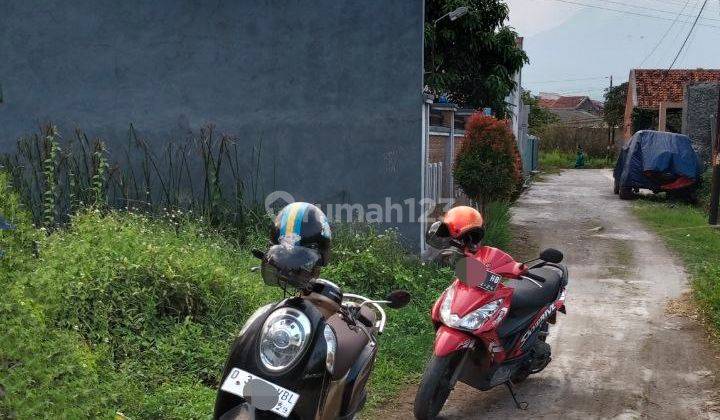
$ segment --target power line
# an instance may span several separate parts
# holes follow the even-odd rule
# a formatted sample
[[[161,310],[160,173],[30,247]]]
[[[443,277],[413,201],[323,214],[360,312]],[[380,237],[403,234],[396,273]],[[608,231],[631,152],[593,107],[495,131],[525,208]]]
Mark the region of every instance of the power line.
[[[670,42],[669,46],[678,45],[682,42],[682,38],[683,36],[692,24],[692,22],[683,22],[679,25],[678,30],[673,38],[672,42]],[[670,47],[666,50],[669,54],[669,57],[667,57],[667,62],[671,61],[675,52],[675,47]],[[693,9],[698,10],[703,0],[695,0],[692,7]],[[660,60],[660,62],[664,60]]]
[[[578,2],[569,0],[550,0],[552,1],[576,5],[616,12],[618,13],[661,20],[667,21],[671,21],[674,19],[660,16],[636,12],[611,8],[583,3]],[[695,24],[698,26],[712,27],[710,28],[720,29],[720,26],[700,23]],[[683,23],[687,23],[690,21],[683,21]]]
[[[641,6],[613,0],[604,0],[604,3],[611,3],[624,6],[651,11],[676,15],[678,19],[681,16],[685,17],[694,18],[694,15],[688,14],[683,13],[688,4],[686,4],[682,11],[678,14],[678,12],[660,9],[652,8],[645,6]],[[707,17],[702,17],[702,19],[707,20],[716,21],[720,21],[720,19]]]
[[[529,84],[543,84],[558,83],[567,82],[586,81],[591,80],[606,79],[609,77],[607,76],[597,76],[599,77],[595,77],[581,78],[575,79],[553,80],[546,81],[532,82],[526,82]]]
[[[669,34],[673,28],[674,28],[680,17],[685,10],[689,4],[691,0],[686,0],[685,4],[680,12],[667,30],[652,50],[645,58],[638,67],[641,68],[650,57],[656,52],[659,47]]]
[[[709,0],[705,0],[686,38],[672,63],[668,69],[669,71],[674,66],[687,43],[694,30],[697,25],[700,18]]]
[[[650,1],[658,3],[662,3],[664,5],[670,4],[674,4],[680,6],[683,4],[682,0],[644,0],[646,1]],[[696,10],[699,8],[696,6],[692,6],[694,7],[689,10]],[[712,4],[709,4],[709,7],[712,7]]]

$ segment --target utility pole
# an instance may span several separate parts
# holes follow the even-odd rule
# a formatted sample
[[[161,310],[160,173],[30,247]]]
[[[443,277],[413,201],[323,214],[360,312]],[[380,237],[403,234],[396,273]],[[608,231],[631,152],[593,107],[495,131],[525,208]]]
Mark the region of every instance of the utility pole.
[[[715,136],[712,140],[712,152],[711,156],[712,174],[711,196],[709,220],[710,225],[718,225],[718,214],[720,198],[720,84],[718,84],[718,107],[716,111],[716,125]]]
[[[608,145],[607,150],[606,159],[609,164],[610,158],[615,145],[615,130],[614,125],[608,124]],[[610,75],[609,80],[610,78],[610,86],[608,92],[611,92],[613,88],[613,75]]]

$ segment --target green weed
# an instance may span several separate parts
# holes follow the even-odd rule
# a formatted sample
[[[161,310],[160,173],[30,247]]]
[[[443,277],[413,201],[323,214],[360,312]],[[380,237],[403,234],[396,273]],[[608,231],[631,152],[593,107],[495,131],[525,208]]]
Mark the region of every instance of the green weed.
[[[692,283],[694,294],[713,322],[716,328],[720,329],[720,284],[718,280],[720,276],[720,230],[707,225],[707,216],[702,209],[682,204],[674,204],[656,203],[645,201],[640,201],[634,207],[636,214],[662,237],[670,248],[677,252],[682,259],[692,278]]]

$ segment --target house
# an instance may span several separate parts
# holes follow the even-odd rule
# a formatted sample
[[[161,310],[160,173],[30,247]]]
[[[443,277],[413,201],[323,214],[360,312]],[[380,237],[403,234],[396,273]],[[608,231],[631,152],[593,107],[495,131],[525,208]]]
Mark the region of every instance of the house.
[[[552,111],[557,110],[575,110],[588,112],[595,115],[601,115],[603,107],[601,102],[593,100],[587,96],[562,96],[554,93],[540,92],[539,106]]]
[[[603,103],[599,101],[593,100],[587,96],[563,96],[551,93],[541,92],[540,95],[538,105],[548,110],[557,116],[560,122],[564,125],[579,128],[589,127],[594,128],[599,128],[604,126],[604,122],[601,116],[603,109]]]
[[[584,110],[566,109],[551,109],[550,111],[558,117],[560,124],[570,127],[577,128],[605,128],[605,123],[602,117]]]
[[[684,91],[688,84],[702,82],[715,82],[720,81],[720,70],[688,69],[667,70],[649,69],[634,69],[630,71],[624,123],[624,138],[629,139],[638,129],[656,129],[662,131],[681,131]]]

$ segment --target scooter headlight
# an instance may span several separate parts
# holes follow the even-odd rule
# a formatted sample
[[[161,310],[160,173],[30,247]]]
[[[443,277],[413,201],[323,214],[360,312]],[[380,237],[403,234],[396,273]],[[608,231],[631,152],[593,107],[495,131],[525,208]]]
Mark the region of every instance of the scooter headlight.
[[[329,373],[333,373],[336,355],[337,347],[337,339],[335,333],[329,325],[325,325],[324,332],[324,336],[326,343],[326,367]]]
[[[440,309],[440,313],[444,324],[450,327],[470,331],[478,330],[486,321],[490,319],[501,309],[503,301],[502,299],[495,300],[468,314],[461,318],[457,315],[451,312],[451,308],[454,297],[454,289],[450,288],[446,293]]]
[[[291,366],[302,354],[309,342],[311,331],[311,326],[308,317],[300,311],[290,308],[281,308],[272,313],[263,324],[259,347],[261,360],[265,368],[273,372],[279,372]]]

